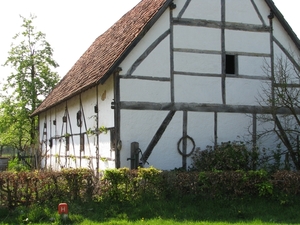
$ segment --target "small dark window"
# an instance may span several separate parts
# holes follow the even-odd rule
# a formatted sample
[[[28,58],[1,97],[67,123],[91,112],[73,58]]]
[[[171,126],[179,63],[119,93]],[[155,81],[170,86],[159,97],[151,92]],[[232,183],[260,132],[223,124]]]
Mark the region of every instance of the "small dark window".
[[[236,74],[236,59],[235,55],[226,55],[226,74]]]

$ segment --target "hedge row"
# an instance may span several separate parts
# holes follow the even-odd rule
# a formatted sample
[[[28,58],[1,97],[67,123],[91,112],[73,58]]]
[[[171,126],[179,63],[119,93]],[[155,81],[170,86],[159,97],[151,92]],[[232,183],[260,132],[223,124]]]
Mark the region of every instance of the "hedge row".
[[[70,169],[57,172],[44,172],[40,171],[30,172],[10,172],[8,171],[0,173],[0,206],[12,208],[22,205],[30,205],[36,203],[55,203],[65,201],[69,202],[74,200],[85,201],[133,201],[147,197],[165,200],[169,198],[191,195],[195,197],[208,198],[233,198],[247,196],[276,197],[281,196],[291,196],[300,195],[300,173],[295,171],[279,171],[272,174],[269,174],[263,170],[253,171],[224,171],[200,172],[162,171],[151,167],[149,168],[140,168],[137,170],[130,170],[126,168],[105,170],[102,174],[100,179],[95,178],[93,171],[85,169]]]

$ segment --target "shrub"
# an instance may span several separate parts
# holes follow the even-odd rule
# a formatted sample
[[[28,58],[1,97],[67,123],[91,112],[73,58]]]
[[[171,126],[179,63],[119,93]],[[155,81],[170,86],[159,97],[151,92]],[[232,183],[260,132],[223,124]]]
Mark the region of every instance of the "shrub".
[[[217,171],[199,172],[199,183],[201,195],[216,198],[222,198],[248,196],[260,196],[267,197],[273,194],[273,186],[266,171],[262,170],[256,171]]]
[[[208,146],[205,150],[201,151],[200,149],[196,150],[192,157],[192,170],[202,171],[225,170],[225,171],[244,170],[249,170],[253,159],[252,154],[247,148],[245,144],[242,142],[233,141],[235,142],[227,142],[213,148],[212,146]]]
[[[138,202],[145,202],[148,200],[168,200],[174,198],[191,197],[191,199],[200,198],[218,198],[228,200],[229,198],[246,197],[251,197],[273,198],[285,204],[295,196],[300,196],[300,172],[280,171],[270,174],[264,170],[250,170],[246,171],[242,170],[231,171],[227,170],[199,171],[162,171],[151,167],[149,168],[138,168],[138,170],[130,170],[127,168],[104,170],[102,179],[95,179],[93,170],[83,169],[71,169],[54,172],[50,171],[17,172],[5,171],[0,174],[0,207],[10,208],[12,209],[22,206],[27,207],[34,204],[39,204],[46,203],[55,207],[61,202],[80,202],[94,200],[111,202],[114,201],[120,204],[128,202],[135,204]],[[30,217],[27,214],[26,218],[42,218],[46,213],[41,209],[37,211]]]
[[[28,167],[21,163],[19,159],[18,158],[14,158],[10,160],[9,159],[8,166],[8,170],[11,171],[21,172],[22,171],[29,171]]]

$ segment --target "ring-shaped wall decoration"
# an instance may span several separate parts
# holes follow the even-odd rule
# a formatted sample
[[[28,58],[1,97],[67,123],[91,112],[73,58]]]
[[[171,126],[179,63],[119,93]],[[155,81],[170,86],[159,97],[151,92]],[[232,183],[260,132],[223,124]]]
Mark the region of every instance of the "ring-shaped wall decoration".
[[[177,145],[177,149],[180,155],[187,157],[189,156],[194,152],[195,148],[195,143],[192,137],[191,137],[187,135],[182,137],[181,137],[178,142]],[[180,144],[184,138],[188,139],[192,142],[193,146],[192,150],[188,153],[183,153],[180,149]]]

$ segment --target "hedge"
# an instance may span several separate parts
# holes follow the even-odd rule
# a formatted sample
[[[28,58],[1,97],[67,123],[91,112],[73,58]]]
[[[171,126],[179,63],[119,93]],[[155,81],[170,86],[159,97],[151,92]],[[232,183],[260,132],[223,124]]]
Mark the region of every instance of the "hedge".
[[[93,170],[83,169],[66,169],[58,172],[50,171],[18,172],[5,171],[0,173],[0,206],[4,207],[13,208],[20,206],[26,206],[38,203],[58,203],[64,201],[68,202],[73,201],[134,201],[147,198],[165,200],[190,195],[196,198],[231,198],[250,197],[279,198],[300,195],[300,172],[294,171],[280,171],[270,174],[263,170],[251,171],[210,171],[206,172],[162,171],[151,167],[149,168],[140,168],[137,170],[129,170],[128,168],[112,169],[101,171],[101,177],[97,178]]]

